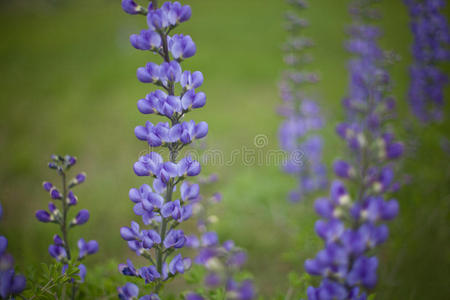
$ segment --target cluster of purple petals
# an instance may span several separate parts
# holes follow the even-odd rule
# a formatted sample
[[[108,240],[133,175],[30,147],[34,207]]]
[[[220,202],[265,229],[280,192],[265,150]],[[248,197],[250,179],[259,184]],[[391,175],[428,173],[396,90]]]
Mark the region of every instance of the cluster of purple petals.
[[[322,128],[324,124],[319,105],[314,101],[308,98],[303,92],[304,85],[318,82],[318,77],[315,73],[304,71],[304,65],[311,59],[305,51],[313,46],[312,41],[299,34],[302,28],[308,25],[306,21],[302,19],[294,12],[289,12],[287,16],[287,28],[290,33],[288,40],[283,48],[285,52],[285,61],[288,67],[280,84],[280,91],[283,104],[279,109],[279,113],[285,118],[279,129],[279,140],[281,148],[289,154],[284,164],[284,171],[298,179],[298,187],[289,193],[289,200],[296,203],[311,193],[327,188],[327,171],[322,161],[323,139],[313,132]],[[308,5],[303,1],[288,1],[296,9],[303,9]]]
[[[315,210],[322,219],[316,222],[315,229],[318,236],[324,241],[325,248],[317,253],[316,257],[305,261],[305,269],[309,274],[322,277],[322,283],[317,287],[310,286],[307,291],[308,300],[348,299],[355,300],[365,300],[377,282],[378,259],[374,254],[374,249],[387,240],[389,232],[385,222],[394,219],[398,213],[399,207],[398,202],[389,195],[400,187],[396,180],[394,170],[395,160],[401,157],[403,152],[403,144],[397,141],[392,133],[385,129],[387,120],[392,119],[395,103],[390,94],[389,75],[385,69],[385,55],[376,42],[380,36],[378,28],[368,22],[374,17],[378,17],[370,5],[372,1],[363,1],[355,0],[350,8],[354,22],[348,31],[351,37],[346,47],[354,55],[349,64],[350,80],[348,97],[344,99],[343,105],[347,112],[347,121],[337,125],[336,132],[348,145],[350,158],[346,160],[339,159],[334,162],[334,173],[341,179],[332,181],[329,197],[316,199]],[[347,189],[344,179],[350,185],[354,186],[357,193],[353,194]]]
[[[55,234],[53,238],[53,242],[48,249],[49,254],[57,261],[65,264],[63,271],[68,267],[66,263],[75,258],[71,254],[71,248],[68,242],[68,231],[73,227],[87,223],[90,217],[89,211],[85,209],[79,210],[73,219],[69,221],[68,217],[68,213],[71,207],[77,205],[78,199],[72,189],[82,183],[86,180],[86,174],[83,172],[78,174],[68,182],[66,177],[69,170],[74,166],[77,161],[75,157],[68,155],[65,156],[53,155],[51,157],[52,161],[48,165],[50,169],[55,169],[62,180],[62,188],[58,189],[56,186],[49,182],[43,182],[43,188],[49,193],[51,200],[48,205],[48,210],[38,210],[35,215],[38,221],[45,223],[53,223],[59,226],[62,236]],[[78,255],[77,260],[81,261],[88,255],[95,254],[98,250],[98,244],[96,240],[86,241],[82,238],[77,241]],[[86,271],[85,265],[79,264],[79,271],[80,282],[84,282]]]
[[[162,155],[155,151],[141,156],[133,167],[135,174],[144,177],[150,177],[153,182],[130,190],[129,197],[134,205],[133,210],[136,215],[142,218],[143,228],[133,220],[130,227],[122,227],[119,232],[132,251],[148,260],[150,265],[137,269],[129,259],[126,264],[119,265],[119,270],[122,274],[140,278],[151,287],[152,293],[139,299],[159,299],[158,294],[164,282],[187,271],[191,265],[191,259],[181,257],[179,250],[185,246],[187,240],[183,230],[178,228],[181,223],[189,219],[193,212],[193,204],[199,197],[199,185],[183,181],[188,177],[197,176],[201,170],[200,163],[188,156],[178,159],[179,152],[187,145],[206,136],[208,132],[207,122],[182,121],[188,112],[204,107],[206,100],[206,94],[196,90],[202,86],[204,78],[200,71],[193,72],[182,69],[181,62],[195,55],[197,49],[193,39],[188,35],[171,33],[179,24],[189,20],[191,16],[191,9],[189,5],[182,5],[178,2],[164,2],[161,7],[155,6],[156,1],[151,1],[148,8],[142,8],[133,1],[123,0],[122,5],[125,12],[132,14],[141,14],[146,16],[148,28],[130,36],[131,45],[138,50],[148,51],[160,56],[164,61],[160,64],[150,62],[137,70],[137,77],[140,82],[153,84],[160,89],[151,92],[137,102],[137,108],[143,114],[154,114],[165,118],[169,121],[154,124],[147,120],[144,126],[135,127],[135,134],[138,139],[147,143],[151,147],[166,147],[169,151],[169,159],[165,161]],[[130,282],[118,288],[119,298],[124,299],[134,299],[138,297],[139,291],[138,287]]]
[[[253,283],[250,279],[242,280],[237,280],[237,275],[241,270],[247,259],[246,253],[231,240],[220,243],[218,234],[214,231],[209,230],[211,224],[217,222],[217,217],[208,213],[210,207],[222,201],[221,193],[216,193],[209,197],[198,196],[194,202],[194,209],[199,235],[192,234],[186,237],[186,247],[197,250],[197,255],[194,259],[194,263],[201,265],[205,268],[207,272],[203,280],[203,285],[207,290],[224,289],[227,299],[246,300],[250,300],[256,297],[255,289]],[[207,299],[204,294],[193,292],[188,292],[185,297],[186,300],[203,300]],[[218,179],[214,174],[202,182],[204,183],[212,183]]]
[[[139,289],[137,285],[132,283],[126,283],[123,287],[118,287],[117,292],[118,290],[119,299],[124,300],[131,300],[138,299],[139,295]],[[146,295],[139,298],[139,300],[160,300],[159,296],[156,294],[149,294],[151,295]]]
[[[168,122],[161,122],[155,125],[148,121],[146,122],[145,126],[137,126],[135,129],[135,135],[140,140],[148,142],[149,146],[154,147],[165,146],[171,143],[177,143],[183,146],[192,142],[197,139],[200,139],[206,136],[208,131],[208,126],[206,122],[201,122],[197,124],[192,120],[191,121],[179,123],[171,127]]]
[[[411,108],[413,112],[420,121],[427,122],[439,121],[443,119],[444,93],[444,88],[448,83],[448,78],[444,71],[438,65],[450,61],[450,52],[449,48],[450,40],[450,34],[446,17],[442,11],[446,4],[446,0],[403,0],[408,8],[411,19],[411,28],[414,38],[412,49],[414,59],[410,69],[410,75],[411,79],[408,96]]]
[[[5,299],[9,299],[21,293],[25,289],[26,285],[26,278],[22,275],[15,273],[14,264],[14,259],[11,254],[6,252],[8,241],[5,236],[0,236],[0,298]],[[3,208],[0,203],[0,220],[3,216]]]
[[[226,241],[220,245],[218,236],[216,232],[210,231],[202,234],[200,238],[194,235],[188,236],[187,246],[198,250],[198,255],[194,258],[194,263],[202,265],[206,268],[207,272],[203,283],[206,288],[213,289],[224,287],[227,299],[246,300],[254,299],[256,294],[254,288],[252,280],[237,281],[233,276],[240,271],[247,259],[246,253],[235,245],[232,240]],[[184,299],[188,300],[192,300],[196,299],[200,300],[207,299],[195,292],[189,292]]]
[[[163,91],[157,90],[148,94],[144,99],[140,99],[137,104],[139,111],[144,114],[153,114],[153,113],[165,116],[169,118],[177,117],[193,109],[200,108],[204,106],[206,102],[206,97],[203,92],[195,93],[194,88],[200,87],[203,80],[202,74],[197,71],[192,74],[188,71],[185,71],[182,76],[181,81],[182,85],[187,89],[181,97],[175,96],[169,96]],[[201,77],[201,81],[196,77]]]
[[[151,176],[155,178],[154,187],[160,191],[164,191],[169,180],[177,178],[180,180],[187,176],[191,177],[196,176],[200,173],[201,169],[200,163],[192,158],[191,156],[186,156],[177,163],[170,161],[164,162],[160,154],[156,152],[151,152],[151,153],[141,156],[138,161],[134,164],[133,168],[136,175],[141,176]]]

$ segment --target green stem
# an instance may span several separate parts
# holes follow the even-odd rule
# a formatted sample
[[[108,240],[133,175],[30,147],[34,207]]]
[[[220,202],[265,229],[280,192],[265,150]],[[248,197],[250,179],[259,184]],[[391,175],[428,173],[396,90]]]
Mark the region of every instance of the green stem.
[[[71,258],[70,249],[68,241],[67,223],[67,219],[68,207],[66,200],[67,196],[66,179],[66,176],[64,172],[61,172],[62,181],[63,195],[62,203],[63,215],[63,220],[61,226],[62,236],[63,234],[64,247],[66,251],[68,260],[72,259]]]
[[[64,247],[66,251],[67,255],[67,259],[70,261],[71,260],[71,256],[69,244],[68,239],[67,216],[69,208],[67,201],[67,197],[66,174],[63,172],[61,172],[62,181],[63,195],[62,203],[63,215],[63,220],[61,226],[62,236],[63,234]],[[75,299],[76,289],[76,284],[74,280],[72,283],[71,295],[71,299],[73,300]]]

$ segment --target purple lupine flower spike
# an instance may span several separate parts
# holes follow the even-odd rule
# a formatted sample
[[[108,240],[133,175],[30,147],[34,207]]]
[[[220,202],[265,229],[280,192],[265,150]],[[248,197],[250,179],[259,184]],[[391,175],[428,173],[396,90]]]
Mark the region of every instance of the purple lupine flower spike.
[[[5,299],[13,299],[21,293],[26,287],[26,278],[22,275],[15,273],[14,266],[14,259],[11,254],[7,252],[8,241],[6,237],[0,235],[0,298]],[[3,214],[3,208],[0,202],[0,219]]]
[[[185,299],[209,299],[210,292],[213,290],[225,290],[226,295],[233,299],[246,300],[254,299],[256,295],[252,281],[249,280],[237,281],[237,275],[241,270],[247,259],[247,255],[242,249],[238,248],[232,240],[228,240],[222,243],[219,242],[219,237],[217,233],[209,230],[209,226],[217,221],[217,217],[206,214],[210,206],[220,202],[221,196],[218,192],[209,197],[205,197],[201,195],[196,195],[196,200],[193,201],[195,215],[197,218],[197,227],[199,232],[199,236],[193,235],[186,236],[186,241],[185,246],[189,248],[196,249],[198,253],[193,262],[203,266],[206,271],[203,282],[202,293],[195,293],[191,292],[185,295]],[[172,273],[176,263],[181,272],[183,269],[180,256],[170,264],[169,269]],[[217,175],[213,175],[208,178],[201,181],[202,184],[214,183],[217,179]],[[187,184],[181,187],[181,194],[186,193],[192,185]]]
[[[62,185],[59,189],[50,182],[44,182],[43,187],[49,193],[53,201],[49,203],[48,207],[49,211],[39,209],[36,213],[36,218],[42,222],[50,222],[58,225],[62,235],[55,234],[53,237],[53,243],[48,248],[49,254],[57,261],[63,263],[62,273],[65,273],[73,258],[75,249],[69,242],[68,236],[70,228],[76,225],[81,225],[86,223],[89,219],[90,215],[88,211],[84,209],[79,211],[69,223],[69,209],[78,204],[78,199],[71,189],[87,180],[84,172],[78,174],[69,181],[67,177],[69,170],[76,164],[77,160],[75,157],[68,155],[63,156],[57,155],[52,155],[51,169],[55,169],[62,180]],[[78,261],[82,260],[88,255],[96,253],[99,247],[97,241],[93,240],[86,242],[81,238],[78,242]],[[73,285],[84,282],[87,270],[85,264],[80,264],[78,273],[80,280],[72,280]],[[75,298],[77,289],[73,288],[71,297]]]
[[[426,123],[441,121],[444,116],[443,108],[444,104],[444,89],[449,81],[447,75],[440,65],[450,61],[450,31],[448,25],[447,19],[444,15],[446,1],[441,1],[427,0],[423,1],[415,0],[404,0],[405,5],[408,7],[411,20],[410,26],[414,38],[414,42],[412,46],[413,62],[410,68],[410,74],[411,80],[408,95],[410,106],[413,113],[421,122]]]
[[[186,177],[196,177],[201,171],[200,163],[189,156],[183,158],[177,157],[181,149],[189,144],[207,136],[209,128],[206,122],[183,121],[190,110],[202,108],[206,103],[206,95],[197,89],[202,86],[204,79],[200,71],[193,72],[182,69],[181,63],[196,54],[197,48],[191,36],[179,33],[170,36],[169,33],[176,27],[191,18],[191,7],[177,2],[164,2],[159,8],[153,1],[146,14],[146,20],[148,28],[130,37],[131,44],[134,48],[155,53],[162,58],[162,62],[148,62],[145,66],[138,68],[136,74],[139,81],[153,84],[159,88],[137,101],[137,109],[143,114],[157,115],[168,120],[158,123],[148,121],[144,124],[136,127],[134,131],[136,137],[151,147],[166,147],[169,151],[168,157],[164,157],[154,151],[141,156],[132,167],[137,176],[150,177],[154,184],[144,184],[139,189],[134,188],[129,191],[129,197],[133,204],[133,210],[145,226],[142,230],[138,223],[133,221],[131,227],[121,227],[120,234],[135,253],[148,259],[152,265],[136,270],[130,262],[119,265],[119,271],[125,275],[139,277],[147,283],[153,283],[153,294],[144,296],[140,299],[159,299],[157,294],[165,281],[187,271],[190,266],[190,260],[181,257],[178,252],[187,243],[183,230],[174,228],[190,218],[193,212],[193,205],[199,195],[199,185],[183,183]],[[124,11],[132,14],[141,13],[133,2],[123,1]],[[125,299],[131,298],[129,291],[135,291],[132,285],[119,288],[119,295]],[[181,186],[178,190],[177,183]]]
[[[351,182],[358,192],[348,189],[345,182],[337,180],[332,181],[328,198],[318,198],[314,206],[316,213],[324,219],[316,221],[315,229],[318,236],[324,240],[324,249],[318,252],[315,258],[306,260],[304,266],[309,274],[322,277],[322,281],[318,287],[308,287],[307,294],[309,300],[324,299],[365,299],[377,283],[377,270],[379,262],[373,251],[375,247],[386,241],[388,234],[388,228],[383,222],[393,219],[398,214],[399,206],[396,200],[387,198],[386,192],[392,192],[391,187],[397,186],[391,164],[403,154],[403,144],[396,141],[394,135],[386,130],[386,122],[391,119],[394,105],[390,92],[389,74],[385,68],[386,62],[382,51],[377,44],[381,34],[371,20],[378,17],[371,6],[376,0],[365,1],[354,0],[349,10],[355,20],[348,30],[351,37],[346,48],[354,56],[349,63],[350,82],[348,95],[343,101],[343,106],[346,110],[347,120],[336,127],[336,132],[347,144],[350,154],[349,159],[334,161],[334,173],[340,178]]]
[[[289,34],[288,40],[283,47],[285,52],[285,61],[289,67],[284,73],[280,86],[280,92],[283,103],[279,111],[285,118],[279,129],[279,137],[280,147],[289,155],[284,164],[284,171],[297,178],[299,183],[298,187],[289,193],[288,199],[292,202],[298,202],[310,194],[327,187],[327,172],[322,160],[323,143],[321,137],[312,133],[323,127],[324,123],[318,103],[308,97],[304,91],[304,86],[318,81],[317,75],[303,71],[303,65],[308,61],[304,52],[312,46],[312,42],[298,33],[308,24],[305,20],[299,18],[295,12],[291,11],[286,15],[287,27]],[[293,9],[300,10],[304,9],[307,5],[299,5],[296,1],[292,2]]]

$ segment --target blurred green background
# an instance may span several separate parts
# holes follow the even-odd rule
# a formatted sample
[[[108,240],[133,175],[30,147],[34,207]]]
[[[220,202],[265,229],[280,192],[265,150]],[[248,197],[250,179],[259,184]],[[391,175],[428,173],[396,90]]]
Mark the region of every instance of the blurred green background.
[[[9,247],[20,268],[51,260],[46,250],[57,227],[36,222],[33,212],[46,206],[48,196],[41,186],[43,180],[57,181],[56,175],[46,167],[49,155],[55,153],[76,155],[79,160],[75,170],[88,172],[88,181],[75,190],[80,200],[79,208],[88,208],[92,213],[88,225],[73,230],[72,238],[98,239],[100,252],[85,262],[90,267],[96,266],[100,275],[102,265],[134,256],[119,236],[119,229],[133,219],[132,205],[127,196],[129,188],[138,186],[146,181],[133,175],[132,165],[146,146],[134,137],[133,128],[147,119],[136,110],[136,102],[153,87],[137,82],[135,69],[156,58],[152,54],[136,51],[129,45],[128,36],[144,28],[145,18],[129,16],[122,12],[119,1],[94,0],[24,1],[0,1],[0,28],[2,39],[0,43],[0,197],[5,213],[0,229],[9,239]],[[267,135],[269,143],[263,150],[277,149],[277,132],[281,119],[274,111],[279,104],[277,82],[283,69],[281,46],[286,36],[283,26],[283,15],[287,7],[283,1],[255,0],[185,0],[194,9],[191,21],[180,26],[176,31],[191,34],[197,45],[197,55],[185,63],[185,68],[202,71],[205,77],[203,89],[209,97],[205,108],[190,115],[192,119],[208,121],[210,128],[206,146],[224,151],[226,159],[234,149],[253,148],[254,137],[259,134]],[[380,282],[377,288],[377,299],[447,299],[450,294],[450,213],[449,123],[421,127],[410,114],[405,98],[408,81],[409,48],[412,40],[408,27],[408,17],[402,1],[385,1],[379,6],[384,16],[380,23],[385,33],[381,41],[384,48],[396,51],[402,58],[393,68],[394,92],[398,100],[399,117],[394,125],[408,150],[401,173],[411,175],[411,182],[396,195],[401,205],[400,216],[390,224],[391,238],[380,250]],[[246,166],[239,160],[230,166],[204,166],[204,174],[217,173],[221,180],[204,192],[222,191],[225,200],[215,210],[220,219],[217,229],[223,239],[231,238],[249,251],[248,269],[253,272],[260,294],[269,299],[277,293],[284,293],[288,286],[287,273],[294,270],[303,273],[303,261],[323,246],[312,230],[316,217],[312,209],[313,198],[295,206],[286,201],[286,193],[295,186],[295,180],[282,173],[277,166]],[[326,160],[329,166],[336,156],[345,156],[345,145],[334,135],[334,127],[343,117],[340,101],[347,91],[346,61],[349,55],[343,49],[345,25],[349,23],[345,1],[321,0],[312,2],[305,15],[312,25],[306,32],[318,44],[313,53],[315,60],[310,68],[318,71],[322,80],[313,91],[314,97],[321,101],[328,126],[323,130]]]

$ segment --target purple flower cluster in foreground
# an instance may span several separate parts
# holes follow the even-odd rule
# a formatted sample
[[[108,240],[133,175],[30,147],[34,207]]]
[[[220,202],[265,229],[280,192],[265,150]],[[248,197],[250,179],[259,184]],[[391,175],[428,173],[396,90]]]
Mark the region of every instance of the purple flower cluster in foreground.
[[[324,123],[318,103],[305,96],[304,85],[318,82],[318,75],[304,70],[304,66],[311,58],[304,52],[313,46],[313,41],[300,35],[304,27],[308,26],[308,22],[302,19],[294,12],[289,12],[286,17],[287,21],[287,28],[290,34],[284,47],[285,55],[285,61],[289,68],[284,74],[280,87],[281,96],[283,103],[278,112],[286,118],[279,128],[279,140],[282,149],[288,153],[288,158],[284,165],[284,170],[299,180],[298,187],[290,193],[289,198],[293,203],[301,200],[307,195],[327,187],[327,172],[322,160],[323,139],[319,136],[310,133],[322,128]],[[289,0],[293,7],[299,10],[306,8],[306,3],[302,1]]]
[[[166,281],[188,270],[191,265],[191,259],[181,257],[179,250],[185,246],[186,238],[183,230],[177,227],[192,216],[192,204],[199,196],[199,185],[183,181],[188,177],[197,176],[201,170],[200,164],[189,156],[178,160],[178,154],[187,145],[198,139],[204,138],[208,132],[207,122],[182,121],[189,111],[203,107],[207,101],[204,93],[195,90],[203,84],[203,74],[198,71],[192,72],[182,70],[180,62],[196,54],[196,45],[189,35],[171,34],[172,30],[180,24],[190,19],[191,11],[190,5],[182,5],[178,2],[166,2],[159,8],[155,1],[151,1],[147,10],[130,0],[122,0],[122,6],[125,12],[132,14],[142,14],[146,16],[148,28],[130,36],[130,42],[134,48],[159,55],[164,61],[160,64],[150,62],[137,70],[137,79],[144,83],[151,83],[160,88],[148,94],[136,104],[142,114],[153,114],[165,117],[168,121],[155,124],[147,121],[145,125],[135,127],[135,134],[138,139],[147,142],[150,147],[166,147],[170,153],[167,162],[158,152],[151,152],[140,157],[133,167],[136,175],[153,177],[152,185],[144,184],[139,188],[130,189],[129,198],[134,204],[134,213],[142,218],[142,222],[147,227],[143,228],[133,220],[130,227],[121,227],[120,234],[136,254],[145,257],[151,265],[136,269],[130,260],[125,264],[119,265],[119,271],[126,276],[140,277],[150,286],[151,294],[139,299],[159,299],[158,294]],[[133,299],[139,295],[138,286],[128,282],[125,286],[118,288],[119,298],[124,299]],[[176,186],[179,185],[179,196],[175,199]]]
[[[5,236],[1,235],[0,238],[0,298],[5,299],[10,299],[19,294],[25,289],[26,285],[26,279],[23,275],[19,275],[15,273],[14,264],[14,259],[11,254],[6,252],[8,241]],[[0,220],[3,216],[3,208],[0,203]]]
[[[439,69],[439,64],[450,60],[450,52],[449,48],[450,40],[450,34],[446,17],[441,12],[444,8],[446,4],[446,0],[403,0],[408,7],[411,20],[411,28],[414,38],[414,43],[412,49],[414,60],[410,70],[411,81],[409,91],[409,99],[412,111],[422,122],[429,122],[442,120],[443,116],[444,96],[444,88],[448,82],[448,78],[443,70]]]
[[[72,189],[85,181],[86,177],[86,173],[80,173],[70,180],[67,177],[67,172],[76,164],[76,158],[69,155],[64,156],[56,155],[51,156],[52,161],[48,164],[49,168],[55,170],[61,178],[61,189],[49,182],[43,182],[43,188],[49,193],[51,200],[48,205],[48,210],[39,210],[35,213],[38,221],[46,223],[53,223],[59,226],[60,234],[55,234],[53,238],[53,242],[48,249],[49,253],[55,260],[64,264],[63,272],[67,269],[67,264],[74,261],[81,261],[88,255],[95,254],[98,250],[98,244],[96,240],[86,241],[82,238],[77,241],[78,255],[75,259],[68,237],[69,230],[74,227],[85,224],[89,220],[90,216],[88,209],[80,209],[73,219],[69,220],[69,209],[78,204],[78,199]],[[86,266],[82,264],[78,265],[79,271],[80,283],[84,282],[86,274]]]
[[[209,291],[219,289],[223,289],[225,293],[225,299],[246,300],[250,300],[255,298],[255,294],[253,282],[249,279],[238,281],[235,276],[240,272],[247,259],[246,253],[231,240],[219,244],[219,237],[217,233],[210,230],[210,225],[217,221],[217,217],[213,215],[208,214],[210,207],[221,201],[222,197],[218,192],[210,197],[205,197],[201,196],[195,201],[194,208],[195,214],[197,218],[197,228],[199,232],[199,236],[195,235],[187,235],[186,246],[193,249],[197,249],[198,253],[193,262],[206,268],[206,275],[203,282],[204,287]],[[195,292],[188,292],[185,297],[186,300],[203,300],[208,299],[206,295]],[[209,178],[209,182],[215,181],[216,177],[213,175]]]
[[[402,155],[403,145],[395,140],[394,135],[386,129],[386,122],[393,117],[394,100],[389,96],[390,88],[389,75],[385,69],[385,54],[378,46],[379,30],[370,20],[377,15],[371,6],[371,1],[355,0],[349,8],[354,21],[349,31],[351,37],[347,44],[347,50],[355,56],[349,63],[350,78],[349,95],[343,102],[348,114],[348,121],[337,125],[337,133],[348,145],[352,160],[339,160],[334,163],[334,170],[337,176],[347,181],[347,185],[336,179],[331,186],[329,197],[317,199],[315,203],[315,210],[323,218],[315,224],[316,233],[325,241],[325,248],[318,253],[316,257],[305,262],[305,269],[309,274],[323,277],[320,286],[307,288],[308,300],[320,300],[343,299],[362,300],[367,298],[367,294],[377,283],[378,260],[373,250],[388,238],[388,227],[382,222],[394,219],[399,209],[397,201],[390,198],[390,194],[398,189],[399,185],[395,180],[393,162]]]

